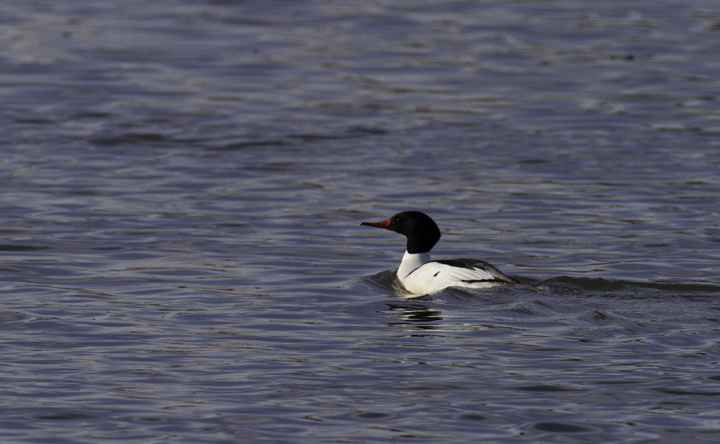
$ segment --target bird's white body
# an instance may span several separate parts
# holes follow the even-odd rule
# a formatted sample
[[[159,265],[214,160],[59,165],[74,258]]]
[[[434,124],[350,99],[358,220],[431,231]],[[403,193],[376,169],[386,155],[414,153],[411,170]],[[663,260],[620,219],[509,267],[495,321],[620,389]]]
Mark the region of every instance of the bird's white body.
[[[431,261],[430,253],[423,253],[413,254],[405,252],[397,274],[400,281],[408,291],[419,296],[439,291],[448,287],[483,288],[488,288],[501,284],[491,272],[483,268],[478,267],[466,268]]]

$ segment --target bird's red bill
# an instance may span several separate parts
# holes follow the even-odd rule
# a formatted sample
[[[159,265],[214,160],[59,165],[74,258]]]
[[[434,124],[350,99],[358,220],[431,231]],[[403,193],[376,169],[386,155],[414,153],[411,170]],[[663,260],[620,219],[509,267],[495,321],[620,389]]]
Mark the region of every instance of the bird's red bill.
[[[389,229],[389,226],[392,220],[392,218],[389,219],[381,222],[372,223],[374,222],[362,222],[361,225],[376,227],[380,228]]]

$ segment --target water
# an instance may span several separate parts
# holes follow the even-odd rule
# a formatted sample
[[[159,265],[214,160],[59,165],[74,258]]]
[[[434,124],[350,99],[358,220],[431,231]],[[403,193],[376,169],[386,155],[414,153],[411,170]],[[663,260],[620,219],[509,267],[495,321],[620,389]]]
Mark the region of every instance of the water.
[[[3,208],[0,241],[2,264],[0,435],[5,443],[187,442],[200,443],[275,442],[709,443],[719,440],[720,281],[718,277],[720,128],[717,93],[720,88],[720,9],[716,2],[573,1],[539,2],[503,1],[326,2],[312,1],[5,1],[0,11],[0,172]],[[402,236],[358,225],[410,209],[425,211],[438,221],[444,237],[433,252],[436,258],[471,257],[486,260],[537,289],[448,290],[418,299],[406,299],[392,276],[405,247]]]

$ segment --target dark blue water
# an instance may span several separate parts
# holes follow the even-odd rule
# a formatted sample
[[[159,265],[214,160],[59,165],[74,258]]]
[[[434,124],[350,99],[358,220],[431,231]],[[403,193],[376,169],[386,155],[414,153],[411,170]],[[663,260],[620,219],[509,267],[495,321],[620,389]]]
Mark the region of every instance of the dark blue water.
[[[420,443],[708,443],[720,440],[720,255],[720,108],[720,5],[711,1],[379,1],[30,1],[8,0],[0,5],[0,268],[1,274],[0,441],[16,443],[299,443],[415,442]],[[410,209],[427,212],[439,223],[444,236],[433,252],[436,258],[471,257],[486,260],[535,287],[453,290],[408,300],[393,276],[405,248],[402,236],[358,225]]]

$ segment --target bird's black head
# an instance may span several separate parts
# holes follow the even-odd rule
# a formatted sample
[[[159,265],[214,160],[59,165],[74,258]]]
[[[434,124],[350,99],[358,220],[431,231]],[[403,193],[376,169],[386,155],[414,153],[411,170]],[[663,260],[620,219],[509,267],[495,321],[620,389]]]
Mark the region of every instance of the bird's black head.
[[[407,236],[407,251],[412,254],[429,252],[438,241],[441,236],[440,230],[434,221],[424,213],[416,211],[405,211],[397,214],[385,221],[376,223],[364,222],[361,225],[373,226],[390,230]]]

